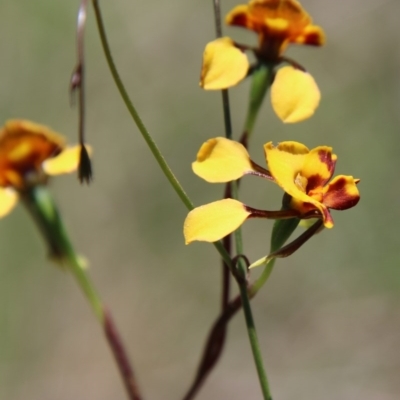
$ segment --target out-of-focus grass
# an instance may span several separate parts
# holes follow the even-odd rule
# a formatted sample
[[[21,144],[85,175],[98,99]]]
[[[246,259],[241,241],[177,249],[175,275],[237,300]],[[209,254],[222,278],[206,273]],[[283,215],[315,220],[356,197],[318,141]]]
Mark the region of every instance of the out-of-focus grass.
[[[400,5],[396,0],[338,2],[304,0],[303,5],[326,30],[328,41],[324,49],[294,48],[288,53],[311,71],[321,88],[323,100],[314,118],[294,126],[284,126],[274,117],[267,99],[249,152],[262,164],[262,144],[267,141],[298,140],[310,146],[330,144],[338,155],[337,173],[350,174],[360,178],[361,202],[352,210],[334,214],[336,227],[319,235],[289,259],[280,261],[269,283],[254,301],[254,313],[275,399],[397,399],[400,391],[399,316],[400,263],[399,248],[399,118],[400,101],[398,16]],[[102,53],[91,11],[86,34],[87,80],[87,135],[94,148],[95,181],[89,188],[79,186],[75,177],[60,178],[51,183],[76,247],[91,261],[91,275],[114,313],[130,353],[146,398],[176,399],[182,395],[194,373],[205,336],[219,306],[219,260],[213,247],[202,243],[184,247],[181,230],[186,211],[164,179],[128,115],[114,87]],[[123,389],[99,327],[71,278],[46,260],[45,247],[22,206],[0,223],[0,399],[124,398]],[[154,1],[101,2],[116,62],[143,119],[194,202],[200,204],[219,198],[223,186],[206,184],[192,174],[190,165],[201,142],[224,132],[219,93],[204,93],[197,85],[203,45],[215,35],[211,2]],[[75,60],[75,25],[78,2],[43,1],[0,2],[0,94],[0,122],[10,118],[28,118],[51,126],[76,142],[77,112],[69,107],[68,82]],[[241,314],[232,323],[224,357],[197,399],[260,399],[260,393]],[[249,221],[244,228],[246,251],[253,260],[266,253],[271,224],[264,221]],[[277,207],[281,193],[274,187],[250,178],[243,184],[243,199],[255,206]],[[248,81],[231,91],[234,132],[238,137],[246,108]],[[254,41],[254,37],[231,27],[224,32],[244,41]],[[231,0],[222,3],[224,13],[237,3]]]

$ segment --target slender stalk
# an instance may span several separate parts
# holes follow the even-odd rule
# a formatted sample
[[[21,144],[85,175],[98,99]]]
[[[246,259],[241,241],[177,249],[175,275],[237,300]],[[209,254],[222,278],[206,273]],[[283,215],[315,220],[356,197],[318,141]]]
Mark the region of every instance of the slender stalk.
[[[229,302],[226,308],[215,321],[209,335],[209,338],[204,349],[202,359],[198,373],[194,382],[184,400],[191,400],[203,383],[210,370],[205,368],[214,362],[215,346],[222,331],[226,330],[226,326],[236,313],[241,309],[242,303],[241,297],[239,296]],[[299,221],[293,218],[292,220],[279,220],[275,222],[271,239],[271,252],[276,251],[283,246],[295,229]],[[276,259],[271,259],[266,265],[261,275],[252,285],[247,287],[248,298],[253,298],[268,280],[274,267]]]
[[[93,311],[101,325],[105,324],[104,323],[104,311],[101,299],[99,295],[95,289],[90,279],[85,270],[85,266],[81,259],[77,256],[70,246],[70,254],[67,255],[66,262],[67,266],[73,275],[76,281],[80,287],[91,306]]]
[[[93,0],[93,4],[97,23],[101,41],[107,62],[116,85],[125,104],[128,110],[162,170],[176,192],[182,201],[190,211],[194,206],[172,172],[138,114],[130,98],[120,77],[112,57],[105,30],[99,5],[97,0]],[[268,384],[262,364],[254,322],[252,317],[248,294],[246,285],[240,284],[242,301],[247,304],[245,311],[246,321],[247,327],[255,361],[265,399],[269,399],[269,393]],[[232,269],[232,262],[228,254],[220,241],[214,244],[228,266]],[[256,114],[253,112],[248,119],[246,124],[250,129],[250,133],[254,124]]]
[[[253,356],[254,362],[256,366],[258,377],[263,395],[265,400],[270,400],[271,398],[267,375],[265,370],[262,358],[260,346],[258,342],[256,327],[254,323],[253,315],[251,309],[249,291],[251,294],[251,289],[248,288],[247,281],[247,268],[242,257],[240,257],[237,262],[238,274],[235,274],[236,279],[239,286],[240,296],[242,300],[243,310],[245,316],[247,331]],[[237,229],[235,232],[236,246],[236,251],[238,255],[243,254],[243,243],[241,229]],[[233,182],[232,184],[234,196],[232,197],[237,198],[238,192],[238,182]],[[254,296],[258,291],[253,291],[252,295]],[[268,279],[269,275],[265,276],[265,280]]]
[[[70,82],[70,88],[71,98],[75,91],[79,92],[78,101],[79,110],[78,115],[78,130],[79,142],[81,147],[80,160],[78,171],[78,176],[81,183],[85,182],[88,183],[92,180],[92,169],[89,155],[85,145],[85,74],[84,51],[84,32],[86,24],[87,8],[88,0],[81,0],[81,2],[78,13],[77,28],[77,63],[74,69]]]
[[[264,367],[256,330],[251,308],[247,282],[247,268],[242,257],[238,257],[237,266],[238,271],[234,275],[239,286],[241,301],[243,307],[248,335],[255,363],[264,400],[270,400],[271,398],[267,375]],[[246,147],[248,147],[248,140],[253,129],[256,118],[266,92],[270,83],[269,74],[269,70],[264,70],[262,66],[255,74],[257,74],[253,79],[253,84],[250,97],[250,102],[242,140]],[[235,232],[236,255],[243,255],[243,242],[241,229],[239,227]],[[239,180],[231,183],[232,198],[238,199],[239,195]],[[265,280],[270,276],[268,275]],[[257,292],[256,290],[253,295]]]
[[[238,228],[235,232],[236,253],[238,255],[244,254],[243,253],[243,242],[242,237],[241,228]],[[237,200],[238,200],[239,194],[239,181],[234,181],[236,182],[232,182],[232,197]]]
[[[184,190],[168,165],[146,127],[140,117],[129,96],[121,79],[113,59],[109,45],[99,5],[97,0],[93,0],[93,8],[94,6],[96,20],[103,49],[110,71],[124,103],[137,126],[142,136],[146,142],[164,174],[177,194],[188,210],[192,210],[195,207]],[[232,265],[231,258],[220,242],[215,242],[214,246],[220,254],[224,261],[231,269]]]
[[[255,363],[264,400],[270,400],[271,396],[267,377],[263,362],[255,325],[252,313],[249,294],[253,296],[258,292],[256,290],[252,292],[247,283],[247,268],[242,257],[239,257],[237,263],[238,274],[234,274],[239,286],[241,301],[243,307],[248,335],[252,351],[253,357]],[[248,148],[248,141],[252,132],[259,110],[265,95],[270,85],[270,69],[262,66],[254,73],[249,106],[243,135],[241,141]],[[243,241],[241,228],[235,230],[236,255],[243,255]],[[238,199],[239,195],[239,180],[232,183],[232,194],[234,199]],[[269,278],[270,273],[264,275],[265,281]]]
[[[258,340],[257,334],[250,303],[249,290],[247,282],[247,266],[244,262],[243,257],[239,257],[237,261],[237,274],[234,274],[238,283],[240,292],[241,300],[245,317],[246,325],[253,356],[257,371],[262,392],[265,400],[270,400],[271,398],[268,381],[262,358],[261,351]],[[235,232],[236,251],[238,255],[243,255],[243,243],[241,230],[239,227]],[[239,182],[236,181],[232,183],[232,190],[233,198],[238,199]],[[269,275],[265,277],[268,279]]]
[[[228,306],[230,297],[231,277],[231,272],[229,267],[223,259],[222,261],[222,298],[221,307],[222,311]],[[229,256],[232,257],[232,234],[230,234],[223,238],[222,243]],[[224,198],[231,198],[231,190],[232,188],[231,183],[227,183],[225,187]]]
[[[53,201],[45,187],[37,186],[22,193],[21,197],[25,205],[36,222],[48,245],[51,259],[58,262],[62,265],[66,264],[74,276],[78,284],[83,292],[99,322],[103,324],[103,309],[101,300],[93,285],[90,281],[86,273],[83,261],[75,252]]]
[[[224,119],[225,132],[225,136],[230,139],[232,138],[232,126],[230,114],[229,94],[227,89],[223,89],[225,90],[221,90],[222,96],[223,111]],[[213,0],[214,11],[215,25],[216,37],[218,38],[222,37],[222,28],[221,19],[220,0]]]
[[[137,126],[142,136],[146,142],[156,160],[170,183],[182,201],[189,210],[195,208],[165,160],[139,115],[129,96],[121,79],[113,59],[109,45],[104,25],[98,0],[93,0],[93,5],[100,37],[104,53],[109,67],[115,83],[126,106],[130,114]]]
[[[249,288],[249,295],[250,297],[254,297],[255,295],[267,281],[269,278],[273,270],[275,263],[275,259],[273,259],[269,262],[268,262],[259,278],[252,284],[251,288]]]
[[[140,400],[142,398],[140,394],[138,386],[131,366],[122,342],[111,314],[109,310],[103,308],[104,316],[104,329],[106,337],[112,349],[114,357],[116,361],[123,379],[124,384],[127,391],[130,399]]]
[[[194,380],[183,400],[188,400],[192,399],[201,387],[208,375],[217,363],[223,351],[227,334],[227,323],[218,326],[218,329],[211,331],[208,341],[203,354]],[[230,267],[223,258],[222,263],[222,279],[221,302],[221,312],[224,313],[229,306],[231,279],[231,274]],[[231,122],[229,98],[228,90],[221,90],[225,131],[225,138],[232,138],[232,126]],[[213,0],[215,21],[216,35],[217,38],[222,36],[220,5],[220,0]],[[228,255],[231,257],[232,235],[228,235],[222,240],[222,244]],[[225,187],[224,198],[231,198],[231,184],[227,183]]]
[[[203,384],[206,378],[212,370],[212,368],[218,360],[221,352],[219,346],[221,335],[226,331],[226,327],[231,319],[241,308],[241,300],[240,296],[236,296],[235,299],[231,300],[214,323],[210,331],[199,367],[194,381],[183,399],[184,400],[192,400]]]
[[[241,295],[238,295],[228,303],[226,307],[216,319],[213,324],[208,336],[202,355],[202,356],[195,379],[183,399],[184,400],[192,400],[201,388],[212,369],[220,357],[221,351],[219,344],[221,335],[226,331],[226,327],[232,319],[242,307],[242,302]],[[252,298],[257,294],[258,290],[254,290],[251,285],[248,289],[248,297]]]
[[[139,392],[135,377],[126,351],[120,336],[116,327],[112,320],[110,311],[106,310],[98,293],[85,270],[85,265],[82,258],[77,255],[68,236],[60,215],[56,206],[46,187],[42,186],[35,186],[25,191],[21,192],[21,198],[37,225],[43,236],[49,248],[50,257],[63,267],[69,269],[90,305],[106,336],[109,345],[116,361],[129,398],[131,400],[141,400],[142,398]]]
[[[230,109],[229,94],[228,89],[221,90],[224,121],[225,133],[225,138],[232,139],[232,126]],[[229,302],[230,292],[230,272],[229,267],[223,260],[222,267],[222,273],[223,277],[222,282],[222,311],[226,308]],[[214,12],[215,25],[216,37],[218,38],[222,37],[221,11],[220,2],[219,0],[213,0]],[[231,248],[232,236],[229,235],[223,239],[223,246],[224,246],[231,258]],[[230,198],[232,189],[231,187],[231,183],[227,182],[225,189],[224,198]],[[221,346],[221,354],[226,335],[225,334]]]
[[[285,243],[287,241],[298,225],[300,220],[297,218],[290,218],[292,219],[280,220],[275,221],[271,237],[270,252],[271,253],[278,251]],[[264,285],[270,276],[274,267],[276,259],[275,258],[269,261],[268,261],[264,268],[263,272],[260,276],[254,283],[250,291],[250,294],[253,295]]]
[[[258,291],[251,292],[251,288],[248,287],[247,280],[247,268],[242,257],[239,257],[237,261],[237,267],[238,271],[235,275],[239,287],[240,295],[246,322],[246,326],[254,360],[256,367],[262,392],[265,400],[270,400],[271,398],[268,381],[262,358],[261,351],[259,344],[255,325],[252,313],[249,294],[255,295]],[[236,246],[237,254],[243,254],[243,247],[241,231],[242,230],[238,229],[235,232]],[[233,187],[237,186],[235,181]],[[268,279],[269,275],[265,277]]]
[[[229,97],[229,93],[227,89],[221,90],[222,98],[223,111],[225,132],[225,137],[231,140],[232,136],[232,125],[231,118]],[[229,300],[230,284],[230,272],[229,267],[223,259],[223,263],[222,298],[222,310],[227,306]],[[214,13],[216,37],[218,38],[222,37],[221,11],[220,4],[220,0],[213,0]],[[224,248],[225,248],[231,257],[231,235],[228,235],[223,241]],[[231,184],[227,183],[225,190],[224,198],[227,198],[231,197]]]
[[[84,80],[85,76],[84,71],[84,31],[86,23],[87,12],[87,4],[88,0],[82,0],[80,8],[78,13],[77,34],[77,56],[78,60],[75,73],[73,75],[71,81],[71,91],[79,87],[79,118],[78,127],[79,143],[83,146],[85,142],[84,137],[85,115],[85,84]]]
[[[213,0],[214,16],[215,25],[216,37],[218,38],[222,37],[222,30],[221,17],[220,0]]]
[[[207,342],[206,342],[196,376],[192,384],[183,399],[184,400],[189,400],[193,399],[200,389],[213,368],[219,359],[222,352],[221,343],[221,337],[225,334],[226,328],[230,321],[242,307],[242,299],[240,294],[230,301],[215,321],[210,331]],[[270,261],[257,281],[252,285],[247,288],[248,296],[250,299],[255,296],[268,279],[272,271],[275,259]]]
[[[261,351],[259,344],[255,325],[252,313],[246,280],[244,279],[242,280],[238,280],[243,309],[245,316],[248,335],[257,371],[261,388],[263,395],[264,400],[272,400],[268,381],[262,358]]]

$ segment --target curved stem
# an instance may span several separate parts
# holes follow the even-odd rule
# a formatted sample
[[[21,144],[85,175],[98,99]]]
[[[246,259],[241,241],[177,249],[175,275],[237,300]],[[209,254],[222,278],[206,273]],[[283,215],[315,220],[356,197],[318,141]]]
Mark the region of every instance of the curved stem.
[[[240,294],[231,300],[215,321],[211,329],[202,354],[201,360],[195,379],[183,399],[184,400],[191,400],[195,396],[221,355],[222,350],[221,339],[225,334],[227,325],[242,307],[242,299]],[[257,281],[252,285],[247,288],[249,299],[253,298],[268,279],[272,271],[275,259],[270,261]]]
[[[93,4],[98,28],[103,49],[106,59],[115,83],[126,106],[129,112],[137,126],[142,136],[146,142],[156,160],[170,183],[182,201],[189,210],[193,209],[194,207],[187,195],[163,157],[155,142],[148,131],[138,113],[129,96],[121,79],[112,57],[110,48],[108,42],[98,0],[93,0]]]
[[[292,234],[298,225],[301,219],[295,218],[289,218],[291,219],[280,220],[276,220],[274,224],[272,233],[271,238],[270,253],[275,252],[282,248],[282,247]],[[270,276],[274,267],[276,258],[270,259],[272,260],[267,261],[262,274],[260,276],[255,282],[252,286],[250,293],[254,295],[264,285]],[[282,211],[285,211],[285,208],[282,208]]]
[[[112,352],[116,361],[128,395],[130,400],[141,400],[141,396],[138,389],[132,367],[120,336],[112,320],[111,313],[106,310],[100,297],[85,269],[85,264],[82,257],[78,256],[74,249],[66,231],[60,215],[52,197],[45,186],[36,186],[20,193],[21,198],[40,230],[49,248],[49,254],[52,260],[56,262],[65,268],[69,269],[89,303],[96,317],[103,329]]]
[[[220,357],[221,351],[220,345],[221,337],[225,336],[226,327],[231,319],[241,308],[241,296],[237,296],[229,302],[214,323],[210,331],[198,370],[194,381],[183,399],[184,400],[189,400],[193,399],[216,363]]]
[[[268,262],[259,278],[255,281],[249,290],[249,296],[251,297],[255,296],[255,295],[267,281],[269,278],[273,270],[275,263],[275,259],[273,259],[269,262]]]
[[[177,194],[188,210],[191,210],[195,207],[175,176],[162,155],[158,147],[145,126],[131,100],[121,79],[113,59],[107,38],[98,0],[93,0],[93,4],[95,12],[96,20],[104,53],[111,73],[124,103],[137,126],[142,136],[146,142],[164,174]],[[226,263],[231,269],[232,265],[231,258],[220,242],[215,242],[214,246]]]
[[[105,56],[116,85],[125,104],[139,130],[149,147],[162,170],[172,186],[188,209],[193,209],[193,205],[185,192],[172,172],[138,114],[125,88],[114,63],[109,46],[98,2],[98,0],[93,0],[93,4],[100,36]],[[269,399],[269,392],[268,383],[262,363],[254,322],[252,316],[246,284],[239,284],[244,307],[249,337],[256,365],[265,399]],[[251,133],[255,120],[255,117],[262,102],[262,100],[255,99],[257,107],[251,106],[246,126]],[[233,268],[231,260],[229,256],[221,242],[217,242],[214,244],[226,263],[231,269]],[[262,96],[263,97],[267,88],[266,87]],[[269,80],[263,80],[269,84]]]

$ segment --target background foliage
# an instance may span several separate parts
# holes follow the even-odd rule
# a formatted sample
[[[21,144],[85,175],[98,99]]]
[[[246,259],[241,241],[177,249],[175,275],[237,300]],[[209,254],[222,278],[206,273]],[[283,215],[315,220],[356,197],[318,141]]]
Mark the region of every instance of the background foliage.
[[[355,0],[348,2],[303,0],[304,7],[326,31],[328,44],[320,49],[291,48],[288,53],[311,71],[322,91],[323,100],[313,119],[294,126],[284,126],[273,114],[266,102],[249,152],[262,165],[262,144],[267,141],[298,140],[312,147],[323,144],[331,145],[339,158],[336,172],[360,177],[361,201],[357,207],[345,213],[334,213],[336,227],[317,236],[290,259],[279,261],[270,281],[254,301],[254,311],[272,390],[277,399],[397,399],[400,391],[400,331],[399,206],[400,41],[397,28],[400,3],[394,0]],[[77,248],[91,261],[91,274],[114,313],[130,353],[146,398],[179,399],[192,379],[206,335],[219,307],[220,270],[218,256],[212,246],[200,243],[185,247],[181,231],[186,211],[162,175],[126,111],[108,72],[90,9],[86,38],[88,137],[95,149],[95,180],[90,187],[80,187],[74,177],[57,179],[51,184]],[[114,363],[96,322],[70,276],[53,267],[46,259],[44,246],[25,210],[20,207],[0,224],[0,399],[121,399],[125,396]],[[113,53],[135,104],[177,175],[197,206],[221,197],[223,185],[209,185],[193,175],[189,166],[202,142],[224,133],[220,94],[201,91],[197,86],[203,46],[215,36],[211,1],[123,1],[101,2]],[[0,111],[1,121],[11,118],[25,118],[47,124],[76,142],[77,110],[69,107],[68,82],[75,60],[75,24],[79,1],[44,0],[0,2]],[[225,355],[197,399],[259,399],[260,391],[241,314],[232,322]],[[266,254],[271,225],[265,221],[249,221],[244,228],[246,251],[254,260]],[[248,178],[243,187],[243,200],[250,199],[254,207],[276,208],[281,194],[276,187]],[[235,136],[239,136],[247,104],[248,86],[247,81],[231,91]],[[255,36],[230,27],[224,32],[243,41],[255,42]],[[223,14],[238,3],[232,0],[222,1]]]

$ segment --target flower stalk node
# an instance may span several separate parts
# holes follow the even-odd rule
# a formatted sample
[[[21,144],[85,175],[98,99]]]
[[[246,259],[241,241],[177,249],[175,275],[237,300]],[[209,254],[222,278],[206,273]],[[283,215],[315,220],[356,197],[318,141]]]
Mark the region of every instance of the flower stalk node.
[[[246,284],[247,286],[248,280],[248,274],[250,263],[247,257],[243,254],[239,254],[232,259],[232,260],[234,267],[232,271],[235,278],[239,284]],[[245,266],[245,270],[244,272],[244,268],[240,268],[239,263],[239,262],[243,261]]]

